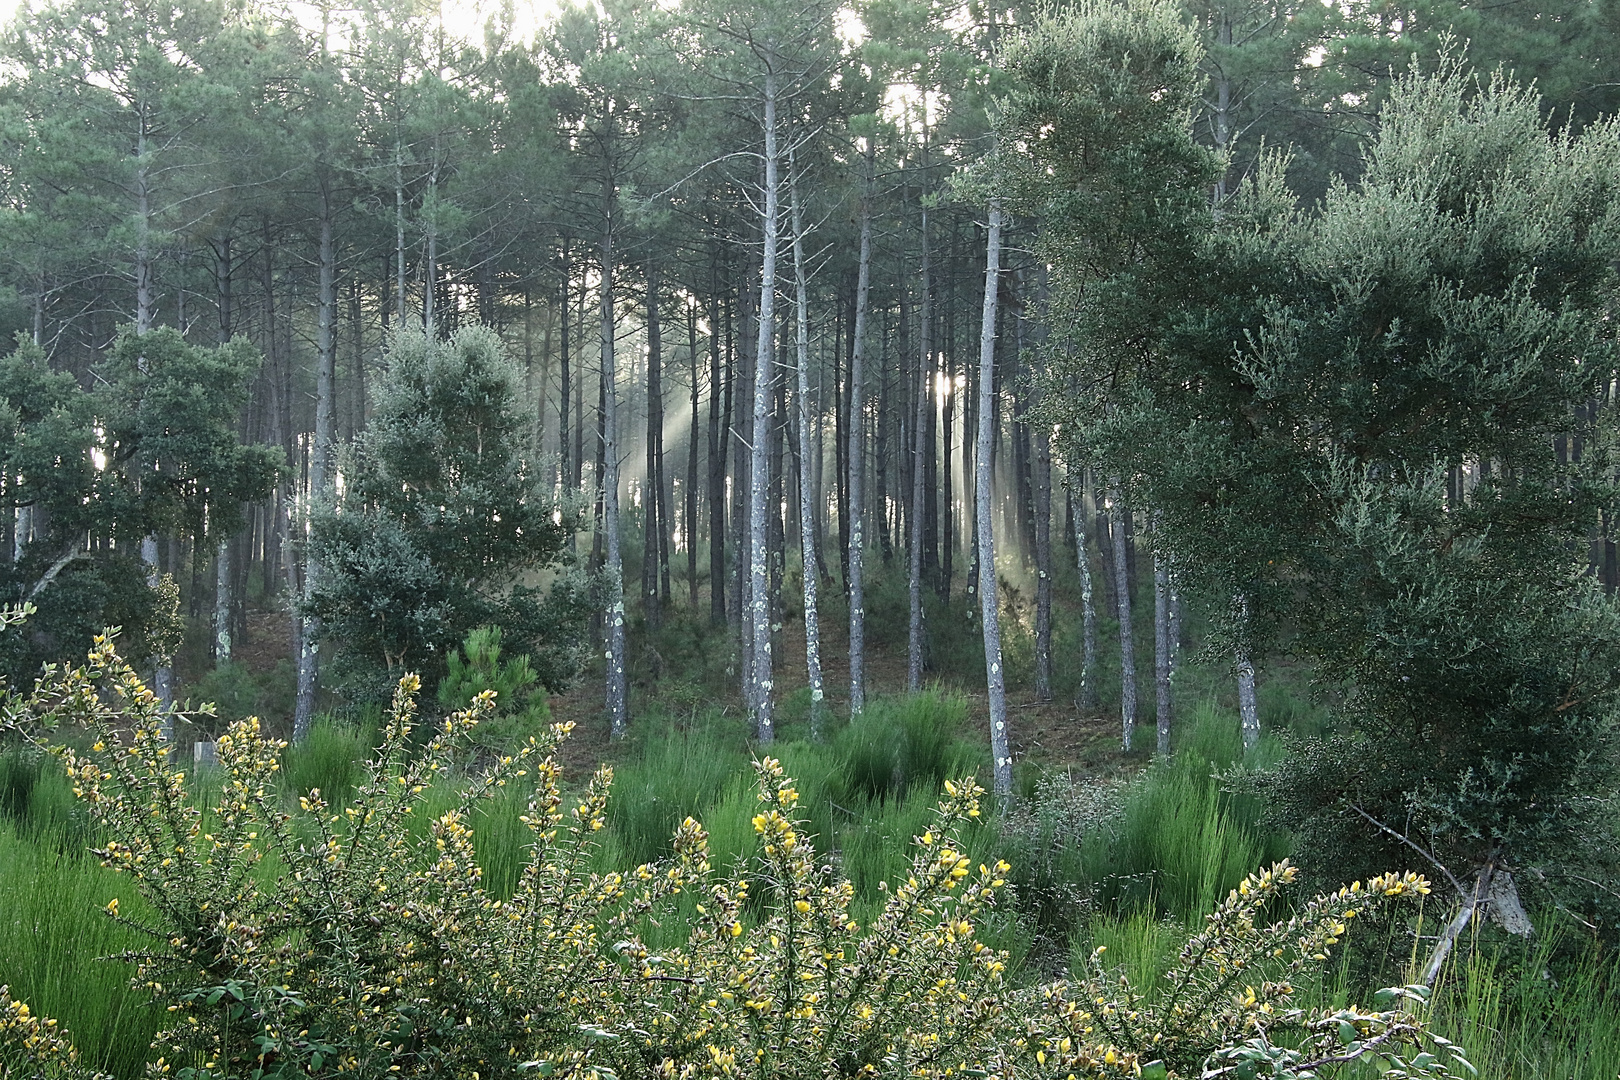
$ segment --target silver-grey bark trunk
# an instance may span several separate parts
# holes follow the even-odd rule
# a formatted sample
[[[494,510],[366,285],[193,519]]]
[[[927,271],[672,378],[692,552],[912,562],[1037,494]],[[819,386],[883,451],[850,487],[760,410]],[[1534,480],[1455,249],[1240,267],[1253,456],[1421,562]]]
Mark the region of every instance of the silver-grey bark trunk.
[[[607,585],[605,698],[612,738],[622,738],[627,732],[629,724],[624,589],[619,528],[619,465],[616,432],[617,396],[614,331],[614,184],[605,180],[603,194],[604,225],[601,240],[600,295],[601,318],[600,349],[603,392],[603,467],[601,477],[605,551],[604,574]]]
[[[320,224],[317,321],[317,368],[314,439],[311,447],[306,517],[326,500],[333,433],[336,344],[335,325],[335,248],[329,199],[324,199]],[[318,680],[318,654],[319,620],[301,617],[297,629],[299,648],[293,742],[301,742],[307,737],[313,719]],[[317,585],[320,568],[311,549],[305,546],[304,597],[308,601]]]
[[[991,499],[994,402],[994,365],[1002,215],[999,201],[992,199],[989,206],[986,273],[983,299],[980,343],[977,432],[975,457],[976,527],[978,550],[978,586],[986,670],[993,765],[993,788],[998,801],[1005,807],[1012,793],[1012,760],[1008,730],[998,605],[998,591],[993,526],[994,506]]]
[[[1255,671],[1247,642],[1249,610],[1247,596],[1238,596],[1237,603],[1240,621],[1240,646],[1236,655],[1236,662],[1242,737],[1245,749],[1250,749],[1258,743],[1261,731],[1257,703]]]
[[[824,705],[824,689],[819,636],[818,587],[815,541],[816,520],[815,507],[815,471],[812,461],[811,415],[809,389],[807,277],[803,249],[804,230],[793,151],[789,150],[789,189],[791,209],[795,279],[797,414],[800,444],[798,487],[807,673],[811,695],[811,738],[819,739],[822,732]],[[694,388],[694,434],[696,430],[696,392]]]
[[[231,538],[225,537],[218,542],[216,561],[216,586],[214,616],[214,653],[216,664],[224,664],[231,660],[233,645],[231,626],[232,592],[234,581],[231,554]]]
[[[865,464],[864,439],[864,368],[868,298],[871,264],[871,191],[875,154],[875,140],[869,136],[861,216],[853,347],[849,375],[850,382],[848,446],[848,503],[850,519],[848,534],[848,560],[850,684],[850,709],[852,717],[864,712],[864,588],[863,565],[864,537],[863,477]]]
[[[761,225],[763,244],[753,392],[753,416],[749,500],[749,612],[745,632],[751,634],[751,702],[756,739],[762,743],[773,742],[771,608],[769,588],[769,548],[768,521],[771,408],[774,379],[773,348],[774,342],[776,271],[779,222],[776,74],[767,70],[764,91],[764,207]]]
[[[927,443],[929,401],[933,369],[931,283],[931,272],[928,236],[928,214],[926,204],[922,211],[922,229],[920,339],[918,394],[915,412],[908,573],[909,608],[908,647],[908,691],[920,691],[925,645],[925,632],[922,596],[922,565],[924,552],[926,499],[926,455],[933,451]]]
[[[1156,549],[1154,554],[1155,630],[1155,666],[1157,753],[1161,756],[1169,756],[1172,721],[1172,673],[1173,669],[1172,600],[1170,577],[1166,558]],[[1155,521],[1155,534],[1159,527]]]
[[[1097,676],[1096,610],[1093,582],[1087,545],[1087,515],[1082,491],[1074,494],[1081,496],[1081,504],[1074,513],[1077,565],[1080,582],[1082,610],[1082,666],[1079,689],[1076,699],[1077,708],[1084,712],[1096,710],[1099,704]]]
[[[1052,700],[1051,680],[1053,573],[1051,542],[1051,450],[1050,433],[1047,427],[1037,421],[1032,433],[1033,449],[1034,538],[1037,574],[1035,636],[1035,688],[1037,699],[1044,702]]]
[[[1137,709],[1136,667],[1132,625],[1132,606],[1129,586],[1128,555],[1126,544],[1122,487],[1117,477],[1110,480],[1109,518],[1112,535],[1113,568],[1116,590],[1121,658],[1121,707],[1122,745],[1127,752],[1131,749]]]

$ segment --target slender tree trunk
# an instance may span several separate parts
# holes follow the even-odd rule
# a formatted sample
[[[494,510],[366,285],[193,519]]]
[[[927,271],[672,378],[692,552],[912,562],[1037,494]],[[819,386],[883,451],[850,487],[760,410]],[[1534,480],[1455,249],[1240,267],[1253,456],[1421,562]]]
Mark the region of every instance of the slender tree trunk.
[[[1241,644],[1236,655],[1236,661],[1242,736],[1245,749],[1250,749],[1258,743],[1261,731],[1257,702],[1255,671],[1247,642],[1248,636],[1249,607],[1247,597],[1240,595],[1236,600],[1240,622]]]
[[[397,325],[403,328],[405,319],[407,296],[406,250],[406,220],[404,196],[404,169],[402,144],[396,140],[394,163],[396,254],[395,265],[395,312]]]
[[[752,638],[753,717],[756,740],[768,744],[773,740],[771,626],[768,568],[767,506],[770,483],[769,465],[776,275],[779,222],[776,72],[767,69],[764,87],[764,211],[761,224],[763,247],[754,377],[749,516],[750,562],[748,631]]]
[[[1135,655],[1132,622],[1132,612],[1122,486],[1118,477],[1110,480],[1109,521],[1111,526],[1113,563],[1121,655],[1121,716],[1123,748],[1127,751],[1131,749],[1137,708]]]
[[[154,256],[151,247],[152,217],[147,129],[147,118],[143,104],[139,121],[135,169],[135,192],[137,204],[136,239],[134,270],[136,298],[136,334],[144,334],[152,328],[155,304]]]
[[[561,249],[562,264],[560,306],[561,310],[558,419],[559,483],[564,488],[576,488],[571,464],[570,429],[570,402],[573,391],[571,376],[570,330],[572,321],[570,306],[570,284],[571,270],[568,239],[564,236]],[[571,534],[570,545],[574,541]]]
[[[661,519],[659,461],[663,435],[661,354],[662,348],[655,264],[650,259],[647,265],[646,321],[648,353],[647,370],[646,487],[644,497],[645,536],[642,580],[644,613],[648,631],[655,634],[662,628],[662,606],[658,586],[659,562],[662,553],[660,539],[666,523]]]
[[[228,663],[232,657],[233,642],[231,618],[234,578],[232,564],[232,541],[230,537],[222,537],[217,543],[214,619],[214,658],[217,665]]]
[[[979,570],[978,579],[989,705],[994,793],[1004,808],[1012,795],[1012,762],[1007,716],[999,618],[992,498],[992,463],[994,371],[1002,214],[999,200],[991,199],[989,209],[986,270],[980,339],[979,396],[976,460],[976,526]]]
[[[698,603],[697,539],[698,535],[698,451],[700,390],[697,333],[697,314],[695,304],[688,304],[687,311],[688,351],[690,386],[690,419],[687,436],[688,457],[684,498],[684,537],[686,546],[689,595],[689,607],[695,616]]]
[[[847,571],[849,610],[850,709],[852,717],[864,713],[865,697],[864,675],[865,645],[863,553],[864,549],[862,483],[865,464],[864,439],[864,368],[868,298],[871,270],[872,228],[871,214],[872,182],[875,160],[875,138],[868,136],[860,229],[858,269],[849,371],[848,442],[848,509],[849,521]]]
[[[1072,513],[1076,544],[1077,566],[1080,581],[1082,612],[1082,666],[1076,704],[1081,713],[1095,712],[1099,705],[1097,681],[1096,609],[1090,561],[1086,537],[1086,507],[1082,496],[1079,507],[1074,507]],[[1082,478],[1071,479],[1071,501],[1075,496],[1073,484]]]
[[[334,392],[336,349],[335,320],[336,313],[335,252],[330,193],[323,191],[322,214],[320,221],[317,320],[317,362],[315,428],[310,458],[310,474],[306,516],[327,498],[328,461],[333,439]],[[313,719],[318,677],[318,654],[319,620],[299,614],[297,630],[299,647],[293,740],[296,744],[306,739]],[[303,596],[307,602],[317,585],[320,568],[310,548],[306,547]]]
[[[797,411],[800,444],[799,463],[799,524],[802,565],[806,660],[811,699],[811,731],[813,739],[819,740],[822,733],[824,706],[824,690],[819,635],[818,582],[815,541],[816,516],[814,512],[814,470],[811,460],[811,418],[809,388],[808,283],[803,250],[804,229],[794,157],[791,148],[789,154],[789,191],[791,206],[795,284]]]
[[[1044,426],[1036,425],[1031,432],[1033,455],[1034,537],[1037,575],[1036,590],[1035,647],[1035,687],[1037,699],[1044,702],[1052,700],[1052,626],[1053,570],[1051,535],[1051,492],[1052,482],[1051,453],[1049,432]]]
[[[1173,706],[1172,685],[1174,641],[1172,631],[1172,595],[1168,565],[1156,543],[1153,557],[1155,596],[1155,675],[1156,697],[1156,752],[1161,756],[1169,756]],[[1155,540],[1163,539],[1158,535],[1161,525],[1155,517]]]
[[[711,265],[711,289],[709,299],[710,394],[708,420],[708,466],[710,622],[715,627],[724,626],[726,619],[725,574],[726,520],[726,463],[728,440],[724,425],[730,421],[722,416],[722,385],[723,379],[719,296],[715,268]],[[729,385],[724,394],[729,395]]]
[[[924,554],[927,471],[924,465],[925,454],[931,457],[932,447],[929,443],[927,418],[930,399],[930,378],[933,368],[931,271],[927,205],[921,212],[921,277],[919,383],[915,412],[911,502],[911,519],[908,574],[909,625],[908,630],[908,690],[915,693],[920,690],[924,664],[925,634],[922,588]]]
[[[624,590],[619,529],[619,482],[617,432],[617,396],[614,333],[614,267],[615,188],[609,179],[603,183],[603,224],[600,271],[602,398],[602,467],[600,475],[603,527],[606,545],[604,572],[608,590],[606,621],[606,704],[612,737],[621,738],[627,733],[629,721]]]

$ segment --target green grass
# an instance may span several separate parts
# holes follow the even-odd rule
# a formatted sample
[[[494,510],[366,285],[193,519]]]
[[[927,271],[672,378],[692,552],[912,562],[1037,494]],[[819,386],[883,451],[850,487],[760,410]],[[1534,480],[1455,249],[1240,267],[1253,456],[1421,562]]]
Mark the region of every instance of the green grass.
[[[129,986],[134,965],[107,958],[147,944],[144,937],[106,915],[107,902],[119,898],[124,916],[141,918],[146,910],[129,879],[104,868],[76,842],[55,831],[19,830],[13,822],[0,821],[0,984],[9,984],[13,996],[27,1003],[38,1014],[57,1019],[73,1039],[87,1064],[121,1079],[142,1076],[149,1044],[163,1014]]]
[[[1152,763],[1132,777],[1101,780],[1053,773],[1035,782],[1035,798],[1004,821],[989,814],[962,839],[975,863],[1001,856],[1014,863],[1012,895],[978,927],[987,943],[1012,953],[1015,977],[1032,979],[1091,962],[1094,957],[1151,997],[1189,929],[1247,873],[1288,853],[1288,836],[1263,832],[1258,802],[1223,789],[1221,774],[1238,766],[1264,766],[1283,751],[1271,736],[1245,754],[1234,710],[1210,697],[1182,712],[1173,758]],[[92,1064],[121,1077],[138,1075],[157,1016],[128,988],[129,966],[95,959],[140,943],[101,911],[116,894],[128,915],[142,909],[128,884],[83,853],[92,833],[54,761],[15,747],[0,756],[0,979],[35,1010],[62,1020]],[[904,878],[916,835],[928,828],[943,778],[985,772],[985,749],[966,739],[968,706],[958,695],[936,692],[877,701],[855,722],[829,718],[825,740],[812,743],[804,723],[790,725],[771,751],[796,780],[802,812],[821,856],[855,885],[854,917],[867,922],[881,910],[886,884]],[[1551,932],[1529,945],[1477,943],[1458,953],[1435,995],[1434,1029],[1466,1046],[1484,1078],[1609,1079],[1620,1073],[1620,968],[1615,959]],[[695,709],[682,721],[645,714],[617,764],[608,826],[599,836],[594,866],[619,870],[666,855],[673,828],[690,813],[708,828],[713,862],[724,869],[750,857],[754,847],[753,748],[743,721]],[[284,760],[286,797],[318,786],[333,802],[351,793],[376,738],[368,727],[324,719]],[[510,897],[529,854],[530,834],[520,821],[530,790],[518,782],[475,807],[474,838],[486,886],[496,897]],[[1318,725],[1321,714],[1285,687],[1265,701],[1272,729]],[[434,817],[461,802],[453,777],[430,788],[410,827],[425,835]],[[1348,962],[1304,993],[1324,1002],[1346,1000],[1351,969]],[[686,920],[679,914],[642,929],[655,949],[685,938]],[[190,786],[206,804],[218,777],[204,772]],[[1399,933],[1361,948],[1400,948]]]

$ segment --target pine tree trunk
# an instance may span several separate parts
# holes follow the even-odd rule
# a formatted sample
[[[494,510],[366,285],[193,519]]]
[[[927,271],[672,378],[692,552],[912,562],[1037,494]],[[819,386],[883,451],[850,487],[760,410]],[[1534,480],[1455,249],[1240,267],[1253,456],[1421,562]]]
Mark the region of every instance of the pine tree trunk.
[[[1172,683],[1174,642],[1172,632],[1172,599],[1168,566],[1156,543],[1153,558],[1154,567],[1155,621],[1156,752],[1161,756],[1169,756],[1172,722]],[[1156,519],[1155,528],[1156,535],[1160,527]]]
[[[978,582],[989,707],[994,793],[1004,808],[1010,801],[1012,790],[1012,761],[1007,719],[999,617],[992,500],[992,453],[994,406],[994,371],[1002,216],[999,201],[991,200],[989,210],[986,271],[980,340],[979,395],[976,460],[976,527],[979,565]]]
[[[573,480],[570,440],[570,403],[572,391],[571,376],[570,330],[572,321],[569,302],[571,272],[568,239],[564,236],[561,249],[561,294],[560,299],[561,317],[559,351],[559,396],[558,413],[559,483],[561,487],[571,490],[578,487]],[[570,546],[574,540],[570,534]]]
[[[764,745],[773,741],[772,691],[771,620],[768,572],[768,540],[767,507],[770,484],[770,446],[777,249],[779,225],[778,214],[777,84],[775,71],[766,70],[764,88],[764,208],[761,224],[763,245],[754,375],[749,514],[749,613],[746,630],[752,638],[751,670],[753,719],[756,739]]]
[[[1258,743],[1261,732],[1257,705],[1256,676],[1248,644],[1248,630],[1249,608],[1247,597],[1239,595],[1236,602],[1240,621],[1240,645],[1236,655],[1236,659],[1242,739],[1245,749],[1251,749]]]
[[[311,450],[308,507],[313,509],[327,498],[328,463],[333,440],[336,345],[336,261],[329,193],[323,190],[322,213],[320,224],[317,319],[317,363],[315,429]],[[296,697],[293,739],[296,744],[307,737],[313,718],[318,678],[318,654],[319,620],[305,616],[300,623]],[[320,569],[310,549],[305,547],[304,598],[309,599],[318,582]]]
[[[687,435],[688,458],[684,496],[684,538],[686,547],[689,595],[689,607],[695,615],[698,603],[697,536],[698,494],[698,448],[700,387],[695,305],[689,304],[687,308],[688,352],[690,383],[690,419]]]
[[[922,252],[921,257],[920,351],[918,359],[919,383],[916,401],[912,463],[911,519],[908,576],[909,623],[908,632],[908,690],[914,693],[920,690],[924,664],[925,634],[922,586],[924,556],[927,471],[924,465],[924,455],[929,454],[927,417],[933,356],[931,285],[931,269],[928,230],[928,213],[925,205],[921,215]]]
[[[614,289],[615,191],[611,181],[603,182],[603,226],[600,267],[602,414],[602,466],[599,472],[602,507],[602,523],[606,547],[604,573],[608,591],[605,632],[606,642],[606,704],[612,737],[621,738],[627,733],[629,721],[624,590],[619,527],[619,482],[617,432],[617,393],[615,361]]]
[[[863,555],[864,550],[862,484],[865,463],[864,442],[864,366],[872,249],[872,182],[875,160],[875,139],[868,137],[867,143],[860,228],[858,268],[848,382],[849,403],[847,411],[848,447],[848,491],[847,502],[849,519],[847,569],[849,612],[850,708],[852,717],[863,713],[865,704],[865,630]]]
[[[808,280],[803,251],[804,229],[794,154],[789,150],[789,192],[791,209],[795,279],[797,414],[800,442],[798,495],[807,673],[811,695],[811,735],[817,741],[822,734],[824,708],[824,690],[819,638],[818,577],[816,565],[814,495],[814,471],[811,461],[811,418],[809,388]]]
[[[717,628],[726,624],[725,572],[726,524],[726,464],[728,440],[724,424],[729,424],[729,417],[722,417],[722,400],[729,400],[729,382],[722,397],[723,377],[718,286],[712,267],[709,303],[710,389],[708,421],[709,580],[711,597],[710,623]]]
[[[1111,479],[1108,516],[1111,528],[1113,563],[1121,656],[1121,706],[1122,744],[1127,752],[1131,750],[1137,707],[1136,669],[1132,622],[1132,599],[1130,589],[1122,487],[1118,477]]]
[[[662,606],[658,586],[658,574],[662,548],[660,540],[665,524],[661,517],[659,462],[662,439],[661,331],[657,293],[656,266],[649,260],[647,267],[646,321],[647,343],[647,373],[646,484],[643,498],[645,526],[642,583],[643,595],[642,599],[647,632],[658,633],[662,623]]]
[[[1086,509],[1082,497],[1079,506],[1072,509],[1078,572],[1080,581],[1082,613],[1082,667],[1080,675],[1080,685],[1076,700],[1077,708],[1083,713],[1095,712],[1099,706],[1097,675],[1096,609],[1089,553],[1087,548]],[[1079,478],[1071,481],[1071,501],[1074,497],[1073,485]]]
[[[214,658],[217,666],[229,663],[232,657],[233,640],[231,619],[234,578],[232,567],[232,541],[230,537],[224,537],[218,540],[216,553],[215,598],[213,623],[214,633]]]
[[[1051,701],[1053,572],[1051,536],[1051,461],[1050,438],[1046,427],[1037,426],[1031,433],[1033,456],[1034,537],[1037,575],[1036,591],[1035,646],[1035,690],[1037,699],[1043,702]]]

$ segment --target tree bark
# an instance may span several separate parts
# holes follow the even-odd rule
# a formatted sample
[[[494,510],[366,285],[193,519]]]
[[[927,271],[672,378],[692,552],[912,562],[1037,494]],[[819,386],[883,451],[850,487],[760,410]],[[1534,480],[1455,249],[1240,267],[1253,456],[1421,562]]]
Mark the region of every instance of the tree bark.
[[[1082,666],[1076,704],[1081,713],[1094,712],[1099,706],[1097,675],[1096,609],[1089,553],[1087,549],[1086,510],[1082,497],[1079,506],[1073,508],[1072,516],[1075,533],[1077,565],[1080,582],[1082,614]],[[1071,482],[1071,503],[1074,498],[1074,484],[1081,478],[1073,478]]]
[[[600,289],[601,322],[600,341],[602,388],[602,467],[600,474],[603,531],[606,545],[604,571],[608,591],[605,633],[606,641],[606,704],[612,738],[621,738],[627,733],[629,721],[624,590],[619,529],[617,418],[614,306],[615,189],[611,180],[604,180],[602,197],[604,220],[601,242]]]
[[[213,624],[214,634],[214,658],[217,665],[228,663],[232,659],[233,640],[231,622],[234,577],[232,567],[232,539],[224,536],[217,541],[215,599]]]
[[[1125,538],[1125,517],[1122,488],[1119,478],[1111,478],[1108,516],[1111,528],[1114,578],[1118,614],[1121,657],[1121,705],[1122,745],[1127,752],[1131,750],[1137,707],[1136,669],[1132,621],[1132,601],[1129,584],[1128,556]]]
[[[847,571],[849,610],[850,709],[852,717],[864,713],[865,699],[864,671],[865,645],[863,550],[864,546],[862,484],[865,463],[864,444],[864,368],[868,298],[871,272],[872,226],[872,187],[875,159],[875,138],[868,137],[867,142],[860,227],[858,267],[848,384],[848,509],[849,521]]]
[[[789,190],[793,235],[793,256],[795,275],[797,414],[800,441],[798,494],[807,672],[811,697],[811,735],[817,741],[823,733],[824,690],[819,638],[818,577],[816,565],[814,495],[814,469],[811,462],[811,419],[809,389],[808,283],[803,250],[804,228],[794,156],[789,150]]]
[[[992,499],[992,463],[994,371],[1002,211],[998,200],[991,199],[989,210],[986,270],[980,339],[979,398],[976,461],[976,527],[979,555],[978,585],[986,669],[993,764],[993,789],[998,800],[1005,808],[1012,794],[1012,760],[1008,730],[999,618]]]
[[[719,298],[716,274],[711,267],[711,289],[709,300],[710,391],[708,421],[709,579],[711,597],[710,610],[711,626],[720,627],[726,623],[725,572],[726,523],[726,464],[728,439],[725,428],[730,416],[722,417],[723,400],[729,400],[729,383],[725,389],[725,399],[721,396],[723,378]]]
[[[1034,539],[1037,576],[1036,591],[1035,646],[1035,689],[1037,699],[1043,702],[1051,701],[1053,572],[1051,536],[1051,490],[1052,478],[1050,437],[1046,427],[1036,426],[1031,432],[1033,456]]]
[[[1156,543],[1154,554],[1155,621],[1156,752],[1161,756],[1169,756],[1172,721],[1172,681],[1174,640],[1172,632],[1172,594],[1168,566]],[[1155,519],[1155,540],[1162,539],[1157,535],[1161,527]]]
[[[1243,743],[1246,750],[1253,748],[1258,742],[1261,733],[1257,702],[1256,675],[1248,643],[1249,606],[1247,597],[1240,594],[1235,601],[1240,622],[1240,644],[1236,654],[1236,662],[1240,717]]]
[[[315,428],[311,450],[307,514],[327,497],[328,461],[333,437],[334,393],[336,346],[335,323],[336,310],[335,251],[330,193],[323,188],[321,219],[319,225],[319,255],[317,321],[317,363]],[[295,744],[307,738],[313,718],[318,678],[318,651],[319,621],[312,617],[299,617],[297,684],[293,737]],[[316,587],[320,568],[310,548],[306,547],[303,597],[308,600]]]
[[[925,204],[921,214],[922,253],[921,257],[920,350],[918,359],[919,383],[916,402],[911,476],[912,482],[908,582],[909,619],[908,634],[908,692],[920,691],[925,649],[925,616],[922,597],[927,476],[924,454],[931,454],[927,419],[933,358],[931,284],[931,269],[928,230],[928,212]]]
[[[661,353],[662,348],[655,264],[649,259],[646,272],[647,391],[646,466],[646,482],[643,500],[645,528],[642,582],[644,614],[648,633],[658,633],[662,624],[662,607],[658,579],[662,550],[661,536],[666,526],[662,518],[660,464],[663,434]]]
[[[776,274],[779,221],[778,187],[777,78],[775,71],[766,70],[764,86],[764,206],[761,224],[763,244],[755,357],[749,512],[749,614],[746,631],[752,635],[751,669],[753,719],[756,739],[764,745],[773,741],[771,627],[768,569],[768,538],[767,506],[770,483],[771,401],[772,388]]]

